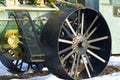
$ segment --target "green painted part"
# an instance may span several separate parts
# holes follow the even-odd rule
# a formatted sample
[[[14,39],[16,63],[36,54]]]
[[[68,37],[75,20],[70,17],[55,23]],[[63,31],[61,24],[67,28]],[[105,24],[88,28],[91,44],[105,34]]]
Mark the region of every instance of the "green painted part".
[[[44,26],[51,15],[53,15],[53,12],[48,12],[34,11],[29,11],[29,12],[34,24],[35,24],[35,28],[37,32],[39,37],[41,36],[41,33]],[[11,11],[3,11],[5,12],[0,12],[0,38],[3,38],[5,34],[6,30],[13,29],[18,29],[18,27],[15,21],[15,20],[10,21],[9,19],[12,19],[8,17],[10,16],[8,16],[10,12]]]
[[[2,33],[5,28],[6,24],[7,26],[7,21],[2,21],[2,19],[8,19],[8,13],[6,12],[0,12],[0,35]]]
[[[120,17],[115,17],[113,14],[113,6],[115,5],[110,5],[109,0],[100,0],[100,11],[103,15],[108,24],[111,34],[112,38],[112,54],[116,54],[120,53]],[[116,5],[119,6],[120,6],[120,5]]]
[[[11,19],[9,18],[8,17],[8,12],[6,11],[2,12],[0,14],[0,38],[4,37],[6,30],[10,30],[13,29],[11,30],[18,29],[16,22],[12,20],[11,21],[7,19]]]

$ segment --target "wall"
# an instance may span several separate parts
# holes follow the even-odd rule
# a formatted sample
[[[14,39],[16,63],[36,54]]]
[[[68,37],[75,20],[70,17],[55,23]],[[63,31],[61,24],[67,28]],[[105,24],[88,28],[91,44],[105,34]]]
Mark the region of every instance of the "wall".
[[[100,0],[100,4],[99,2],[100,8],[100,12],[102,13],[108,24],[111,32],[112,40],[112,52],[113,54],[117,54],[120,53],[120,17],[115,17],[113,14],[113,6],[120,6],[120,4],[117,3],[117,5],[115,4],[110,4],[110,1],[108,0]]]

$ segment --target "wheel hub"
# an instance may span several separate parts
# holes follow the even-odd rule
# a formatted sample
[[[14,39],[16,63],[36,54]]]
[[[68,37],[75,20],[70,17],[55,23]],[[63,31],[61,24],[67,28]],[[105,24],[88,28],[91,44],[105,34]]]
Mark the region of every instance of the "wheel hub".
[[[85,53],[86,49],[87,51],[88,46],[88,42],[86,38],[87,37],[85,37],[82,35],[78,34],[74,39],[73,37],[73,45],[72,46],[74,51],[75,49],[76,53],[82,54]]]

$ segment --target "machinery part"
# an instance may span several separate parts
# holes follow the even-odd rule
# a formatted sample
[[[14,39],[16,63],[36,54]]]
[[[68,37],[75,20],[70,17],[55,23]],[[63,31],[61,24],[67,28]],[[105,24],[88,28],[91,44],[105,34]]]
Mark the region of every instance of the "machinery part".
[[[27,62],[24,57],[23,53],[20,48],[12,49],[8,47],[2,47],[2,51],[0,51],[0,59],[3,65],[7,67],[9,70],[16,72],[24,72],[29,70],[30,69],[34,69],[35,71],[35,69],[39,70],[43,68],[40,66],[40,63],[37,63]]]
[[[3,56],[3,52],[0,51],[0,59],[3,65],[7,67],[10,71],[15,72],[23,72],[27,71],[31,69],[35,70],[38,69],[36,70],[40,70],[44,67],[39,63],[34,63],[36,64],[32,63],[29,63],[22,59],[18,60],[12,60],[7,57],[4,55]],[[8,51],[8,53],[9,53],[9,52]]]
[[[3,50],[0,52],[0,59],[3,65],[7,67],[9,70],[17,72],[24,72],[30,70],[28,69],[32,69],[36,70],[34,69],[40,70],[44,67],[39,66],[41,65],[41,63],[29,62],[27,60],[23,54],[24,54],[21,50],[20,48],[12,49],[8,47],[9,48],[6,47],[1,49]],[[6,46],[5,44],[4,46]]]
[[[35,5],[41,7],[41,6],[45,6],[44,0],[34,0]]]
[[[34,54],[40,52],[39,48],[39,44],[36,43],[38,42],[34,42],[38,40],[37,39],[33,37],[30,36],[34,35],[35,37],[35,32],[34,34],[35,29],[33,29],[34,25],[33,27],[32,22],[30,24],[29,21],[31,21],[29,17],[31,16],[27,15],[29,16],[26,16],[22,14],[22,11],[15,11],[17,16],[16,16],[12,13],[10,17],[15,18],[17,18],[18,29],[16,30],[12,30],[12,27],[10,30],[6,30],[5,36],[5,40],[2,41],[5,43],[2,43],[1,50],[2,50],[1,53],[1,62],[8,68],[13,71],[18,71],[22,72],[27,71],[32,68],[32,69],[36,69],[36,67],[39,71],[42,67],[40,66],[41,64],[41,62],[45,61],[40,58],[44,56],[45,55],[38,54],[40,55]],[[26,40],[29,40],[27,41],[26,42],[25,44],[25,39]],[[25,10],[23,13],[26,13]],[[26,18],[25,19],[25,20],[22,19]],[[29,45],[29,50],[28,48]],[[16,39],[17,37],[17,41]],[[9,25],[8,26],[9,28]],[[29,31],[30,30],[32,31]],[[20,36],[22,37],[19,37]],[[19,44],[20,43],[22,44]]]
[[[16,23],[17,21],[19,31],[22,37],[22,41],[24,45],[24,47],[26,50],[24,51],[28,54],[25,54],[28,59],[29,62],[43,62],[44,61],[43,56],[44,56],[46,55],[42,53],[42,50],[41,43],[37,37],[37,32],[35,28],[35,25],[32,21],[30,15],[28,11],[15,11],[15,13],[14,17],[16,18]],[[20,19],[25,19],[23,20]]]
[[[78,80],[80,79],[93,77],[99,75],[103,70],[106,66],[108,62],[111,52],[111,37],[109,29],[107,24],[103,17],[100,13],[88,8],[83,8],[85,9],[72,9],[63,11],[61,10],[56,13],[50,18],[49,19],[43,30],[42,36],[41,39],[44,51],[47,55],[46,57],[46,61],[45,63],[49,70],[54,74],[61,78],[71,80]]]
[[[10,47],[13,49],[17,48],[19,43],[21,43],[19,39],[18,30],[7,30],[5,36],[6,37],[8,38],[8,41],[7,41]]]

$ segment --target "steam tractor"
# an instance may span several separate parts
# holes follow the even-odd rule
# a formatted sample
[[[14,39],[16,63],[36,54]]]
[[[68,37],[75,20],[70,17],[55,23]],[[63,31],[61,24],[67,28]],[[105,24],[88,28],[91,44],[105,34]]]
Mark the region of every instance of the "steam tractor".
[[[0,59],[3,65],[7,67],[10,71],[21,72],[25,73],[24,72],[29,70],[30,69],[36,70],[36,69],[40,70],[45,67],[47,67],[50,72],[60,78],[70,80],[79,80],[81,79],[93,77],[98,75],[103,71],[107,64],[108,63],[111,51],[111,37],[109,29],[107,24],[105,20],[101,14],[98,10],[98,6],[99,7],[97,3],[99,0],[0,0]]]

